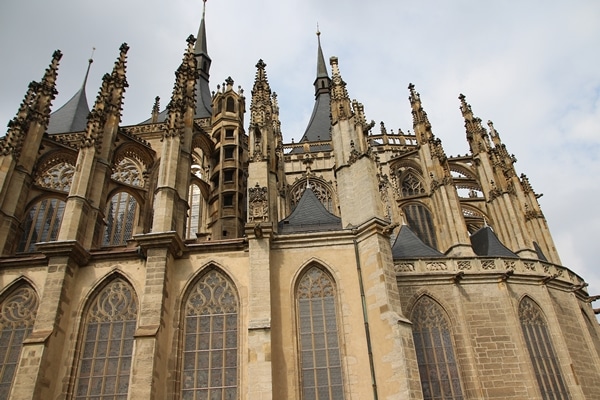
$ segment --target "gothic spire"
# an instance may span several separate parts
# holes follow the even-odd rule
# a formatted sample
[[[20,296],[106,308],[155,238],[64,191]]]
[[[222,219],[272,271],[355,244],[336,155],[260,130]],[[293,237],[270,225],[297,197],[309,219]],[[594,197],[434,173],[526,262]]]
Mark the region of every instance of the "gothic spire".
[[[199,74],[199,78],[196,84],[196,90],[197,96],[196,109],[194,118],[206,118],[212,116],[212,98],[209,86],[209,74],[211,63],[211,59],[208,54],[207,45],[207,39],[205,23],[206,0],[204,0],[202,16],[196,42],[194,49],[194,54],[197,61],[197,70]]]
[[[314,82],[315,92],[315,102],[312,114],[304,134],[300,140],[303,143],[326,141],[330,139],[330,134],[329,130],[331,122],[330,117],[331,111],[329,90],[331,85],[331,79],[329,78],[321,45],[320,38],[321,33],[317,30],[318,47],[317,56],[317,74]],[[327,144],[325,145],[308,146],[310,150],[315,152],[322,151],[331,151],[331,146]],[[293,155],[304,152],[303,148],[297,147],[292,150]]]
[[[73,97],[57,110],[53,112],[50,116],[47,132],[49,134],[73,132],[80,132],[85,130],[87,122],[87,117],[90,111],[87,100],[86,89],[86,85],[93,60],[90,57],[83,82],[80,88],[73,96]]]
[[[251,110],[250,123],[255,126],[262,126],[270,121],[272,112],[271,90],[268,82],[265,67],[267,66],[261,58],[256,65],[257,71],[255,76],[255,80],[252,91],[252,97],[250,109]]]
[[[474,116],[471,106],[466,101],[466,97],[460,93],[459,97],[461,104],[460,109],[464,119],[467,138],[473,154],[477,154],[481,151],[486,151],[490,149],[489,139],[486,131],[481,122],[480,118]]]

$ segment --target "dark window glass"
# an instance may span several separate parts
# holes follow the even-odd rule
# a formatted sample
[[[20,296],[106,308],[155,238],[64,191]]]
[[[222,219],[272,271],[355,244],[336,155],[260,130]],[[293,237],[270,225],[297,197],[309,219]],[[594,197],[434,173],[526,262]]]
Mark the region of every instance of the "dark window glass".
[[[524,297],[519,306],[519,319],[535,374],[538,385],[544,400],[560,400],[569,398],[567,390],[561,374],[558,360],[554,352],[547,324],[540,308],[534,301],[527,297]]]
[[[412,311],[413,335],[424,399],[438,399],[442,400],[449,399],[464,399],[463,395],[453,346],[449,323],[441,306],[427,296],[420,298]]]
[[[233,98],[232,97],[228,97],[226,101],[226,111],[229,112],[235,112],[235,103]]]
[[[65,206],[65,202],[59,199],[53,198],[46,198],[33,206],[27,214],[23,226],[23,232],[18,247],[17,251],[22,252],[32,252],[35,248],[35,243],[53,241],[57,239],[61,222],[63,217]]]
[[[38,307],[38,300],[37,296],[32,288],[26,285],[21,285],[9,293],[3,300],[1,304],[0,321],[0,399],[8,399],[11,387],[16,371],[22,347],[23,341],[30,333],[34,323]]]
[[[335,293],[335,289],[332,279],[320,268],[313,266],[306,271],[301,278],[296,292],[299,335],[299,340],[302,400],[313,400],[344,399],[341,359],[339,345]]]
[[[118,399],[127,397],[133,346],[133,337],[135,332],[137,316],[137,301],[132,287],[120,277],[112,281],[98,292],[93,299],[85,317],[83,339],[80,350],[75,387],[75,399]]]
[[[433,221],[431,214],[427,209],[427,208],[419,204],[412,204],[403,208],[407,223],[413,231],[424,243],[437,250],[437,243]]]
[[[230,280],[217,270],[212,269],[199,279],[197,283],[192,287],[185,303],[185,317],[183,333],[181,394],[183,399],[195,400],[204,399],[215,399],[220,400],[237,399],[238,365],[238,302],[236,293]]]
[[[126,241],[132,237],[137,212],[137,202],[133,196],[126,192],[119,192],[110,199],[106,215],[107,224],[103,239],[103,245],[108,246],[126,245]]]

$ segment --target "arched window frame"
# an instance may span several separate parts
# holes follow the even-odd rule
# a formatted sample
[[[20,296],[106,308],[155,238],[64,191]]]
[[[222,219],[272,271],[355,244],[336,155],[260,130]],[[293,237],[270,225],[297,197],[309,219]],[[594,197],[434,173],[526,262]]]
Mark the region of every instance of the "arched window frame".
[[[39,306],[39,298],[34,288],[25,280],[21,279],[8,287],[4,291],[0,296],[0,398],[9,398],[10,391],[15,378],[19,360],[23,345],[23,341],[28,337],[33,328]]]
[[[234,282],[222,269],[210,264],[196,276],[186,290],[182,300],[179,357],[179,369],[180,383],[177,389],[182,399],[186,400],[207,399],[229,400],[239,398],[240,364],[240,320],[241,316],[239,295]],[[229,292],[229,297],[216,300],[235,301],[235,304],[220,303],[211,297],[205,304],[207,288],[212,295],[219,294],[219,285],[212,288],[205,287],[216,278],[220,279],[220,283],[226,286],[223,293]],[[212,311],[222,311],[202,314],[205,310],[200,307],[213,305]],[[218,362],[222,363],[220,368],[211,368]],[[203,325],[208,331],[200,329]],[[221,374],[215,374],[218,370]]]
[[[335,197],[335,193],[331,185],[327,182],[325,180],[314,177],[310,177],[308,180],[308,184],[317,198],[330,213],[338,215]],[[290,202],[291,210],[293,211],[298,203],[304,192],[306,190],[307,182],[306,177],[295,182],[290,191]]]
[[[530,296],[524,296],[519,303],[518,310],[518,314],[525,345],[529,354],[536,380],[543,400],[568,400],[570,396],[562,374],[559,361],[554,349],[547,320],[540,306]]]
[[[299,273],[295,283],[294,294],[296,321],[298,365],[298,374],[300,397],[303,400],[342,400],[346,397],[342,348],[343,338],[341,317],[340,304],[336,282],[332,274],[324,267],[318,263],[312,261]],[[310,297],[303,307],[301,300],[304,281],[313,270],[326,277],[331,285],[331,292],[325,297]],[[332,304],[328,305],[321,300],[321,308],[322,314],[312,313],[307,316],[303,314],[302,308],[308,308],[312,312],[314,305],[310,302],[318,299],[330,298]],[[324,331],[321,339],[319,335],[320,331],[314,329],[316,323],[322,323],[317,328],[322,327]],[[328,380],[327,386],[317,384],[319,378]],[[323,360],[325,356],[324,363],[315,366],[315,359]],[[335,315],[325,315],[326,305],[329,309],[328,312]],[[305,330],[307,322],[310,326],[310,330]],[[320,320],[314,316],[321,316]],[[325,346],[324,348],[314,346]]]
[[[73,400],[93,398],[103,399],[108,398],[115,399],[126,398],[129,390],[134,338],[139,312],[139,303],[136,291],[129,281],[120,274],[116,273],[104,279],[102,283],[92,290],[83,310],[78,337],[79,337],[74,365],[72,395]],[[125,310],[118,308],[123,305],[127,306]],[[126,292],[130,295],[128,299]]]
[[[197,183],[191,183],[189,188],[188,199],[188,217],[186,227],[186,239],[196,239],[197,235],[200,231],[202,222],[204,201],[200,187]]]
[[[438,249],[437,235],[433,213],[424,204],[417,202],[410,202],[405,204],[401,208],[406,222],[413,232],[426,244],[434,249]]]
[[[414,303],[411,313],[411,321],[413,325],[413,338],[421,380],[424,400],[434,399],[438,400],[464,400],[464,393],[462,387],[460,370],[456,356],[453,331],[449,316],[439,302],[427,295],[423,295]]]
[[[17,246],[17,252],[24,252],[28,253],[35,251],[35,244],[41,242],[49,242],[57,239],[64,214],[66,204],[64,200],[60,198],[50,196],[36,199],[28,209],[21,224],[22,230],[21,236]]]
[[[127,190],[119,190],[112,193],[107,202],[105,217],[106,225],[102,237],[102,246],[119,246],[126,245],[127,240],[131,239],[137,226],[141,207],[139,199],[134,194]],[[125,214],[120,212],[124,206],[127,211],[127,219],[122,222]]]

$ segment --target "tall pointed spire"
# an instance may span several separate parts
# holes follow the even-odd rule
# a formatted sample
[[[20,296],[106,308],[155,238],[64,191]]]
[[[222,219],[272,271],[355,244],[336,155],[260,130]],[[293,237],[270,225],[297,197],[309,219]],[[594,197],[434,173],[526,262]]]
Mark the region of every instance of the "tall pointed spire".
[[[194,54],[197,60],[197,69],[199,76],[196,85],[197,100],[196,105],[195,118],[206,118],[212,116],[212,98],[209,86],[209,75],[211,63],[212,61],[208,54],[207,45],[207,39],[205,23],[206,4],[206,0],[203,0],[203,8],[201,21],[194,49]]]
[[[57,110],[53,112],[50,116],[47,132],[49,134],[76,132],[80,132],[85,130],[87,122],[87,117],[90,111],[87,99],[86,90],[86,86],[93,59],[93,52],[92,57],[88,60],[88,64],[82,85],[78,91],[73,96],[73,97]]]
[[[317,71],[316,78],[314,82],[315,92],[315,103],[312,114],[305,132],[299,142],[306,143],[325,141],[330,140],[330,134],[329,129],[331,124],[330,115],[330,96],[329,92],[331,84],[322,50],[320,38],[321,33],[317,27],[318,50],[317,53]],[[331,147],[328,143],[323,145],[307,145],[311,152],[331,151]],[[302,153],[305,149],[298,147],[292,150],[293,154]]]

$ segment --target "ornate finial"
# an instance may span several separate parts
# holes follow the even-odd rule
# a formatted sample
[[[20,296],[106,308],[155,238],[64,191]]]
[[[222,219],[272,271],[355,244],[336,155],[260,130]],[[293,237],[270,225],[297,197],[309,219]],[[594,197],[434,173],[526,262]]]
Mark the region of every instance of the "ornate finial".
[[[256,65],[256,68],[260,69],[264,69],[266,66],[266,65],[262,59],[259,59],[259,60]]]
[[[191,33],[186,40],[186,43],[187,41],[188,45],[193,46],[195,44],[196,40],[196,39]]]
[[[96,48],[94,47],[93,46],[92,51],[90,57],[88,61],[90,64],[93,63],[93,58]]]
[[[320,36],[321,33],[319,29],[319,25],[317,21],[317,28],[316,35],[319,36]]]

